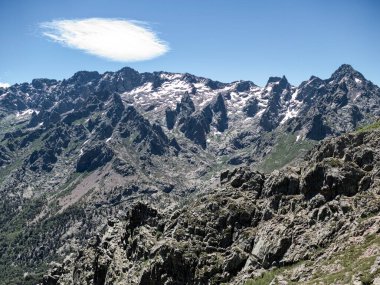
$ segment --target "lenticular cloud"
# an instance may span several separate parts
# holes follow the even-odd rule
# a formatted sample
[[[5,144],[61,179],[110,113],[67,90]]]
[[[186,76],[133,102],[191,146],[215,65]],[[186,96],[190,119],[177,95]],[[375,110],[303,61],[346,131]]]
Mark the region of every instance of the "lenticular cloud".
[[[147,60],[160,56],[166,53],[169,49],[167,44],[158,38],[156,34],[144,24],[138,22],[119,19],[89,18],[90,19],[72,20],[60,20],[42,23],[40,26],[44,35],[54,41],[68,47],[82,50],[90,54],[116,61],[125,62]]]

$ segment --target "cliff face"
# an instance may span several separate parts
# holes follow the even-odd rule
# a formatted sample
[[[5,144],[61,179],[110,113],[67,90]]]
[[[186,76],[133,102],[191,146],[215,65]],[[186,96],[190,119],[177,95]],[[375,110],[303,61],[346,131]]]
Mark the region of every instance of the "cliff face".
[[[45,276],[43,284],[190,284],[268,284],[273,281],[282,284],[371,284],[379,281],[380,267],[380,221],[379,217],[380,203],[380,131],[354,133],[326,140],[312,149],[298,167],[287,167],[273,172],[268,175],[243,167],[221,173],[219,185],[173,210],[158,209],[143,203],[135,203],[128,211],[109,218],[106,232],[89,240],[88,244],[75,255],[68,256],[62,264],[55,264],[49,274]]]

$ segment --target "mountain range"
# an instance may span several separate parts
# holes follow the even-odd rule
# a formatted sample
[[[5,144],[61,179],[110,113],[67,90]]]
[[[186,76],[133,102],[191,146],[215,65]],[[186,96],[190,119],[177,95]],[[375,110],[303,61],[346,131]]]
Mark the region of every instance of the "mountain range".
[[[16,84],[0,90],[0,191],[2,195],[0,211],[0,266],[3,284],[158,284],[243,284],[272,268],[279,268],[333,253],[332,247],[344,237],[348,239],[357,236],[362,224],[378,212],[378,131],[346,135],[378,121],[380,114],[380,89],[349,65],[344,64],[325,80],[314,76],[297,86],[291,85],[285,77],[271,77],[263,88],[248,80],[224,83],[193,75],[164,72],[140,73],[127,67],[115,72],[104,73],[81,71],[66,80],[35,79],[30,83]],[[313,274],[306,274],[307,265],[295,280],[312,280]],[[365,209],[357,210],[359,203],[366,204]],[[297,244],[295,236],[307,240]],[[315,231],[323,232],[320,236],[311,237]],[[58,261],[51,267],[48,275],[48,263]],[[371,227],[376,228],[377,220],[371,221]],[[316,242],[307,244],[308,238]],[[377,268],[371,276],[375,278]]]

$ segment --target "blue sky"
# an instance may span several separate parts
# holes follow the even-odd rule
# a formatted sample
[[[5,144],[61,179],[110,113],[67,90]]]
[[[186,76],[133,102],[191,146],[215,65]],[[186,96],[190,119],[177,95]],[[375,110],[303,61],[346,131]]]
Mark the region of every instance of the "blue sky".
[[[115,71],[127,65],[141,72],[156,71],[187,72],[225,82],[243,79],[252,81],[259,85],[264,85],[269,76],[286,75],[290,83],[297,84],[313,75],[326,79],[340,64],[349,63],[375,84],[380,85],[380,0],[324,0],[316,1],[296,0],[234,1],[212,0],[175,1],[171,0],[67,0],[63,1],[53,0],[0,0],[0,82],[15,83],[28,82],[35,78],[50,78],[61,79],[69,77],[78,70]],[[125,19],[141,25],[144,21],[143,28],[148,25],[158,39],[154,58],[130,62],[120,62],[89,54],[77,49],[68,48],[44,36],[40,24],[60,20],[83,20],[89,18]]]

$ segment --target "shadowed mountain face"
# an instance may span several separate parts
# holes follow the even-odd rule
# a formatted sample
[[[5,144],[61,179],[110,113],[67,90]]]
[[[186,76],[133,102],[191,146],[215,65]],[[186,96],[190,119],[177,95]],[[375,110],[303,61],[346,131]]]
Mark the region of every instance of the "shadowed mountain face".
[[[380,89],[348,65],[342,65],[329,79],[323,80],[313,76],[296,87],[291,85],[285,77],[271,77],[265,87],[260,87],[249,81],[223,83],[192,75],[163,72],[141,73],[129,68],[103,74],[82,71],[63,81],[36,79],[29,83],[17,84],[5,89],[0,87],[0,190],[2,194],[0,223],[1,235],[0,270],[4,270],[5,281],[17,283],[19,276],[36,268],[23,282],[33,283],[43,270],[43,266],[50,260],[59,260],[68,253],[72,253],[90,237],[103,231],[109,217],[128,211],[136,200],[146,202],[158,211],[152,217],[155,226],[160,225],[161,209],[171,210],[194,196],[215,188],[220,171],[230,168],[234,165],[249,166],[268,172],[298,159],[320,140],[353,131],[359,126],[376,121],[380,114]],[[221,268],[215,280],[229,280],[241,270],[240,264],[225,277]],[[162,270],[157,266],[157,271],[146,273],[145,278],[151,279]],[[352,172],[355,183],[363,177],[363,172]],[[185,260],[196,271],[195,260]],[[199,278],[194,271],[191,276],[180,278]],[[9,267],[11,261],[17,266]]]

